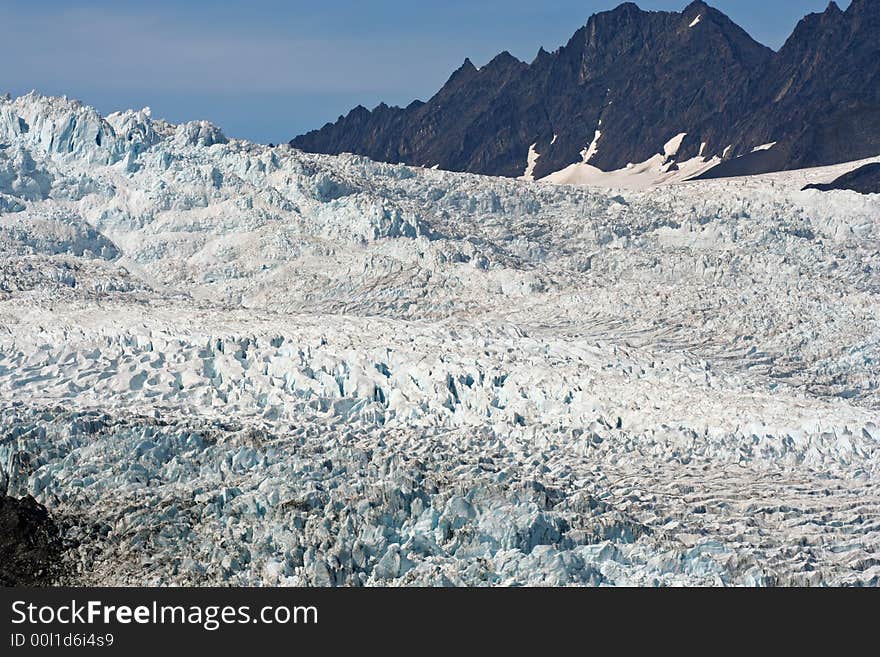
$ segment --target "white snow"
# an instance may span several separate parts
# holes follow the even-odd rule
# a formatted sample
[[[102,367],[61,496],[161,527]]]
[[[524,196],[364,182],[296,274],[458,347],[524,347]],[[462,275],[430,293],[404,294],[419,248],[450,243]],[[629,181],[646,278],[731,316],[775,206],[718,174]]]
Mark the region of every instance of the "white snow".
[[[76,102],[33,94],[0,104],[0,486],[11,495],[32,494],[71,524],[75,584],[378,585],[880,585],[880,421],[880,197],[800,190],[806,183],[829,181],[857,164],[747,178],[648,187],[710,163],[676,161],[665,153],[621,172],[601,172],[583,162],[576,171],[623,183],[641,175],[643,190],[611,190],[535,184],[371,162],[363,157],[315,155],[228,139],[210,123],[175,126],[135,111],[105,118]]]
[[[664,153],[667,158],[672,158],[678,153],[684,140],[688,133],[680,133],[667,142],[664,146]]]
[[[755,152],[770,150],[779,142],[769,142],[771,143],[764,144],[756,147],[752,149],[753,154]]]
[[[582,160],[582,164],[588,164],[591,159],[595,156],[598,151],[598,143],[602,136],[601,130],[597,128],[594,134],[594,138],[589,146],[581,152]],[[601,120],[599,125],[601,126]]]
[[[700,14],[696,16],[696,18],[689,24],[689,28],[693,28],[694,27],[700,23],[702,19],[702,14]]]
[[[642,190],[685,181],[709,170],[721,161],[717,158],[705,159],[698,157],[678,163],[668,161],[664,155],[657,155],[644,162],[631,164],[622,169],[607,172],[593,166],[577,163],[543,178],[541,182],[563,185],[571,185],[612,189]]]
[[[604,171],[588,163],[598,150],[597,144],[602,132],[597,130],[596,137],[590,147],[582,153],[583,160],[542,178],[542,182],[560,185],[574,185],[615,189],[628,189],[641,190],[685,181],[707,171],[721,162],[720,157],[704,158],[701,151],[699,156],[680,162],[675,160],[687,133],[681,133],[670,139],[664,146],[664,153],[656,155],[641,163],[631,163],[625,168],[614,171]]]
[[[534,171],[540,156],[536,149],[537,143],[533,143],[530,147],[527,159],[527,166],[522,177],[523,180],[530,181],[534,181]]]

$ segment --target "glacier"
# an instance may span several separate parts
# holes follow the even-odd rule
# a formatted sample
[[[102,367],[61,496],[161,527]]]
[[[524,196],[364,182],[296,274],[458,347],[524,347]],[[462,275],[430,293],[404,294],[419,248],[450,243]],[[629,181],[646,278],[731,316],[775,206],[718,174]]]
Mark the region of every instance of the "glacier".
[[[494,178],[372,162],[360,156],[322,156],[235,140],[207,121],[173,125],[144,110],[102,115],[75,100],[33,94],[0,102],[0,493],[35,496],[63,525],[70,568],[61,583],[116,585],[481,586],[880,585],[880,196],[801,189],[834,179],[862,163],[736,179],[684,182],[643,189],[603,189]]]

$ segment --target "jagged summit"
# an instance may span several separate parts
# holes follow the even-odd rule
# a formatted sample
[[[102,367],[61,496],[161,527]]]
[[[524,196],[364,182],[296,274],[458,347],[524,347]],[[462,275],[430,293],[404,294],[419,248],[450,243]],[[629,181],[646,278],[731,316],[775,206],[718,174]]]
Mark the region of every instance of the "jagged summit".
[[[672,166],[697,158],[719,165],[713,175],[727,175],[820,165],[858,159],[880,153],[880,105],[878,101],[878,0],[855,0],[845,12],[832,2],[824,13],[805,16],[778,54],[757,42],[719,10],[700,0],[689,4],[680,12],[644,11],[631,2],[591,16],[566,44],[551,53],[542,48],[528,65],[505,51],[479,70],[468,59],[428,103],[348,117],[290,141],[302,150],[328,153],[353,152],[380,160],[515,177],[528,173],[538,179],[582,161],[586,151],[590,153],[589,165],[607,172],[650,161],[676,135],[685,135]]]

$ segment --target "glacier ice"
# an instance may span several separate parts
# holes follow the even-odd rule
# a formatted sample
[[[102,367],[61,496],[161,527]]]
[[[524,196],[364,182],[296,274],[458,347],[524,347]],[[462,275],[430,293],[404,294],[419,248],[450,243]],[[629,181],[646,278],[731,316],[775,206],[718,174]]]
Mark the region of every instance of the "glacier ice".
[[[425,585],[880,585],[880,311],[880,197],[800,190],[806,183],[831,180],[855,165],[636,190],[587,189],[381,164],[356,156],[329,157],[232,140],[206,121],[173,126],[144,109],[103,116],[74,100],[30,94],[0,104],[0,491],[36,497],[66,523],[76,584]]]

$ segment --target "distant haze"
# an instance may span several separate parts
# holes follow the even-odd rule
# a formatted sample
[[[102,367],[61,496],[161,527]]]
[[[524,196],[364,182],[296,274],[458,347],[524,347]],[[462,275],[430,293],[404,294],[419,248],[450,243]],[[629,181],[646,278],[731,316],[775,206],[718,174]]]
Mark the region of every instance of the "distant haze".
[[[17,95],[32,90],[76,97],[106,113],[122,108],[151,106],[155,115],[176,122],[204,117],[222,126],[228,135],[263,142],[281,142],[333,120],[356,105],[403,104],[430,97],[467,56],[479,66],[505,49],[527,62],[533,59],[540,45],[551,51],[565,43],[592,13],[612,8],[620,2],[599,0],[567,0],[539,3],[530,0],[450,0],[426,2],[395,0],[327,0],[320,2],[253,0],[246,2],[187,1],[155,0],[147,3],[104,0],[23,2],[0,0],[0,58],[5,64],[0,89]],[[828,0],[720,0],[708,3],[727,14],[758,40],[774,48],[780,47],[803,14],[825,10]],[[643,9],[682,11],[688,1],[644,0],[636,3]],[[850,2],[837,2],[845,10]]]

